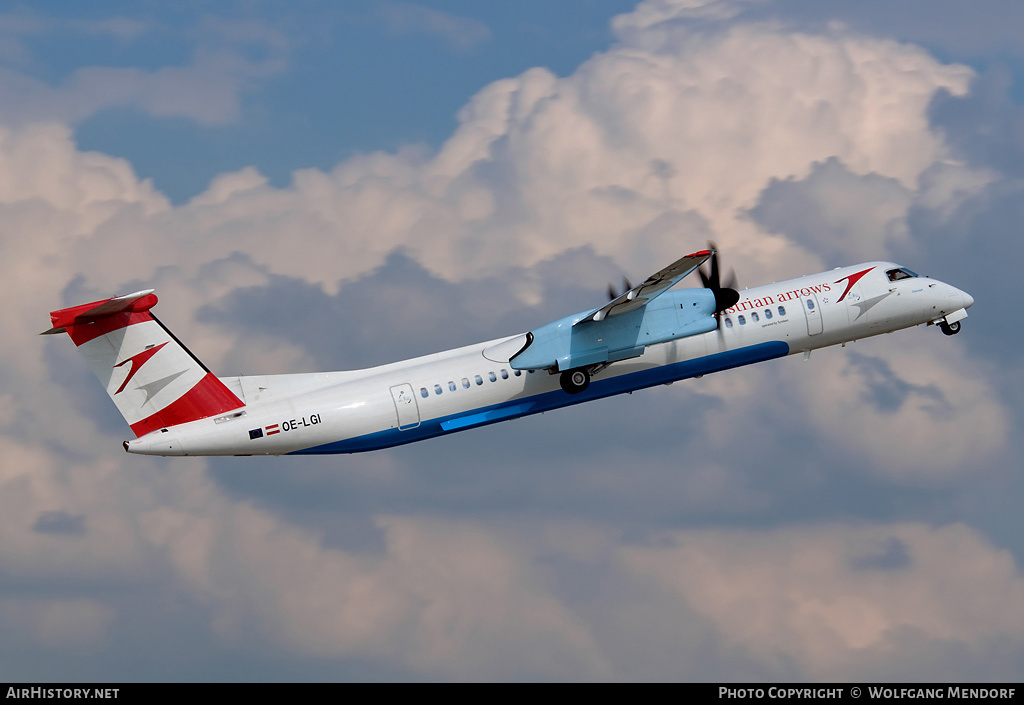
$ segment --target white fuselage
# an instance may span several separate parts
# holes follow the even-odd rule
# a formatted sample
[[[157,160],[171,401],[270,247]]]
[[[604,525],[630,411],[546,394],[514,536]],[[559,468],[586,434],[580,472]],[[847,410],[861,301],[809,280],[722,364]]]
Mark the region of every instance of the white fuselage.
[[[899,267],[889,262],[871,262],[742,291],[738,304],[719,315],[720,329],[646,347],[643,355],[596,370],[590,387],[576,395],[561,390],[557,374],[514,369],[508,358],[516,346],[501,346],[504,338],[374,368],[342,372],[221,378],[245,403],[244,407],[217,418],[208,418],[162,429],[124,444],[128,452],[161,455],[226,455],[351,453],[393,446],[565,406],[863,338],[925,323],[960,320],[974,300],[967,294],[943,282],[917,276],[891,281],[886,273]]]

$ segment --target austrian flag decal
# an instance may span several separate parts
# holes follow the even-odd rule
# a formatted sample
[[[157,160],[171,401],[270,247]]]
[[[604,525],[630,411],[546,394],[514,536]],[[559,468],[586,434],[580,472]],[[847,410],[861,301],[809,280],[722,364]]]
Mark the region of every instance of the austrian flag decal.
[[[250,440],[253,440],[261,438],[265,436],[271,436],[281,432],[280,424],[275,423],[262,428],[253,429],[249,431]]]

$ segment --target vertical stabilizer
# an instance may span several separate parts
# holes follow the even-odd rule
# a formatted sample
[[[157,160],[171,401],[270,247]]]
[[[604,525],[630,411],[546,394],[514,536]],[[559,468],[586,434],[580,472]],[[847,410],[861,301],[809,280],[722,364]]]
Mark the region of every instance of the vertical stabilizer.
[[[201,363],[150,311],[158,300],[152,289],[132,294],[52,312],[51,319],[53,327],[43,334],[68,333],[137,437],[158,429],[220,414],[244,406],[243,402]]]

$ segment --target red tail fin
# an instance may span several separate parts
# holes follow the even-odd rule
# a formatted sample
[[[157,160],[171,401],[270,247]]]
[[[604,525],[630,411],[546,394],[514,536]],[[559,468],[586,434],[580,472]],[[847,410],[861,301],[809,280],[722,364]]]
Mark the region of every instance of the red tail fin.
[[[244,406],[243,402],[202,364],[149,310],[159,301],[151,289],[132,294],[51,312],[52,328],[43,334],[67,332],[84,356],[137,437],[158,429],[217,415]]]

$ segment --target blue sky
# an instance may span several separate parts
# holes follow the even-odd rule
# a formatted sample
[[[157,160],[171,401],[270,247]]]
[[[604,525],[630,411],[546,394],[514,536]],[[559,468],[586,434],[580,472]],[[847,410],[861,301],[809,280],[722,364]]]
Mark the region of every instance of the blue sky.
[[[158,3],[115,3],[75,8],[70,18],[62,4],[31,4],[7,16],[46,24],[61,16],[68,21],[49,30],[22,34],[19,38],[30,57],[25,73],[53,85],[65,81],[84,65],[155,70],[194,63],[197,52],[224,51],[251,65],[238,91],[239,112],[231,118],[203,124],[182,116],[159,117],[131,108],[110,106],[76,123],[79,146],[128,158],[141,176],[152,177],[158,187],[176,201],[186,200],[203,189],[214,174],[254,164],[277,185],[286,185],[294,168],[327,168],[351,154],[417,143],[438,147],[454,129],[456,113],[470,95],[489,82],[540,65],[564,75],[612,41],[608,18],[631,8],[630,2],[598,0],[573,3],[524,2],[513,5],[453,2],[425,5],[369,1],[339,4],[307,2],[284,8],[271,3],[228,3],[212,14],[202,4],[166,6]],[[124,21],[119,36],[82,24],[108,21],[113,17]],[[231,33],[219,22],[229,22],[245,29]]]
[[[1023,386],[1019,332],[1007,323],[1021,256],[1024,52],[1019,3],[652,0],[641,2],[584,1],[559,3],[23,3],[0,13],[0,276],[7,295],[0,362],[0,678],[7,680],[1015,680],[1024,661],[1024,536],[1020,519]],[[217,374],[261,374],[370,366],[526,330],[602,301],[607,281],[638,279],[713,238],[746,286],[863,261],[891,259],[969,291],[977,302],[956,338],[923,327],[793,358],[377,453],[326,458],[149,459],[125,456],[119,444],[130,432],[67,340],[39,337],[49,310],[145,288],[157,288],[160,316]]]

